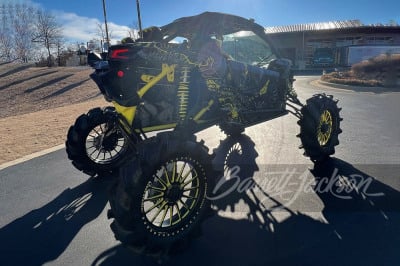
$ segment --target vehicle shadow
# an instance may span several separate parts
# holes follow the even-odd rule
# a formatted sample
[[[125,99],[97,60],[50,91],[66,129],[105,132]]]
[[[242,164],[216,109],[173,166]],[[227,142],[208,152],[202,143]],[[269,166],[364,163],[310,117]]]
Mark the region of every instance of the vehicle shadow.
[[[33,210],[23,216],[0,228],[0,238],[2,242],[0,245],[0,265],[42,265],[59,257],[68,247],[71,242],[81,229],[87,224],[98,217],[102,212],[107,203],[107,195],[106,190],[110,182],[110,178],[91,179],[73,188],[68,188],[51,201],[39,209]]]
[[[213,197],[213,205],[218,214],[204,222],[202,236],[194,241],[185,251],[170,258],[164,265],[396,265],[400,260],[398,249],[400,238],[400,192],[378,180],[395,177],[400,167],[376,166],[359,166],[368,170],[367,172],[339,159],[333,158],[310,169],[310,165],[303,165],[304,171],[301,176],[308,179],[306,184],[310,184],[309,189],[294,194],[303,202],[308,196],[316,198],[322,207],[319,209],[306,205],[296,211],[291,205],[271,196],[271,187],[266,187],[260,178],[261,166],[256,163],[257,154],[254,143],[249,137],[244,135],[236,139],[228,138],[215,150],[216,154],[215,160],[223,163],[226,169],[239,167],[240,171],[234,170],[235,175],[222,182],[217,183],[215,195],[225,195],[221,198]],[[158,265],[149,259],[133,255],[123,246],[119,245],[101,253],[92,265]],[[228,215],[223,214],[230,210],[234,211]]]

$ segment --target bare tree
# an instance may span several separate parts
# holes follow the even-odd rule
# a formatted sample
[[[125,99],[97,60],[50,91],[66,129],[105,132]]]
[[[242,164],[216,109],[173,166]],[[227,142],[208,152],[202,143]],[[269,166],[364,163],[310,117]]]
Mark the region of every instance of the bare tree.
[[[7,32],[0,31],[0,58],[8,62],[13,60],[13,45],[12,36]]]
[[[13,6],[10,5],[9,8],[14,34],[15,55],[16,59],[22,60],[22,62],[28,62],[29,57],[32,51],[32,45],[31,41],[32,35],[32,26],[33,20],[32,13],[34,12],[34,8],[29,6],[25,4],[18,4],[18,3]]]
[[[13,40],[12,32],[10,29],[10,13],[7,5],[3,3],[3,4],[0,5],[0,15],[1,19],[0,24],[1,22],[0,33],[0,58],[3,60],[7,61],[11,61],[12,60],[13,52],[13,44],[12,46]]]
[[[38,9],[36,16],[36,20],[34,24],[35,28],[33,35],[32,41],[39,43],[43,45],[47,51],[48,55],[48,67],[52,66],[51,53],[51,48],[55,47],[60,39],[62,35],[62,30],[61,26],[57,22],[55,16],[54,16],[48,12],[43,11]]]
[[[97,25],[97,36],[101,38],[100,39],[104,41],[106,38],[105,29],[103,24],[98,22]]]
[[[389,26],[399,26],[399,25],[396,20],[392,19],[390,19],[388,23]]]
[[[103,23],[97,23],[97,36],[99,37],[103,44],[108,42],[107,38],[105,28],[105,24]],[[112,37],[112,31],[109,30],[108,33],[109,36],[108,37],[110,40]],[[103,46],[102,48],[102,53],[103,51]]]
[[[12,32],[10,29],[11,25],[10,20],[10,14],[8,6],[8,5],[4,4],[4,3],[0,5],[0,24],[1,22],[0,31],[0,59],[7,61],[11,61],[13,56],[13,39]]]
[[[59,52],[61,48],[60,44],[61,31],[61,27],[57,24],[54,16],[26,3],[15,3],[11,2],[5,3],[0,3],[0,60],[12,61],[17,60],[24,62],[43,56],[43,51],[46,51],[49,65],[51,65],[51,49],[54,47]]]
[[[65,49],[65,42],[64,37],[63,39],[60,35],[56,40],[55,44],[57,51],[57,56],[58,66],[61,66],[61,57],[62,53]]]
[[[140,36],[139,37],[139,32],[138,27],[139,29],[138,23],[137,21],[133,21],[133,22],[130,26],[129,24],[129,29],[128,33],[130,38],[134,39],[134,40],[139,38]]]

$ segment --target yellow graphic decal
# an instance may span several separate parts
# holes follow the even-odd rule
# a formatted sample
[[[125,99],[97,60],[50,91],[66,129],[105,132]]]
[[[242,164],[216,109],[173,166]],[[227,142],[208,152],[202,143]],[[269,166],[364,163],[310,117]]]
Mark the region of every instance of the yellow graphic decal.
[[[174,81],[174,72],[176,65],[171,66],[171,67],[166,64],[163,64],[163,68],[166,67],[167,69],[167,81],[171,83],[175,82]]]
[[[154,131],[170,129],[175,128],[177,124],[175,123],[171,123],[173,124],[158,125],[156,126],[146,127],[142,129],[144,133],[145,132],[150,132]],[[140,130],[136,129],[138,130],[134,130],[138,133],[140,133]]]
[[[171,82],[170,80],[172,78],[173,81],[174,72],[176,65],[173,65],[169,66],[166,64],[162,64],[162,69],[161,73],[154,77],[144,86],[140,89],[138,90],[138,94],[140,97],[144,97],[142,96],[147,93],[147,91],[160,81],[160,80],[166,76],[167,76],[168,81]],[[169,76],[170,79],[169,80],[168,77]]]
[[[207,79],[206,84],[207,84],[207,88],[211,90],[219,90],[220,88],[220,86],[215,80],[211,79]]]
[[[160,74],[167,72],[166,73],[168,82],[172,83],[173,81],[174,83],[174,70],[176,66],[177,65],[173,65],[169,66],[166,64],[162,64],[162,71]],[[155,75],[142,74],[141,76],[141,80],[146,83],[152,82],[151,81],[155,78],[159,76],[160,75],[154,76]],[[165,76],[165,75],[166,74],[162,75]]]
[[[131,127],[135,114],[137,106],[126,107],[118,104],[117,102],[113,101],[113,105],[115,106],[116,111],[124,117]],[[124,128],[129,132],[130,132],[130,129],[128,128]]]
[[[214,103],[213,99],[212,101],[211,99],[206,107],[205,107],[201,110],[200,111],[194,118],[195,121],[197,121],[209,110],[210,110],[211,107]]]
[[[166,64],[162,64],[162,69],[161,73],[156,76],[147,75],[143,75],[142,74],[141,79],[147,83],[141,88],[137,91],[138,96],[141,98],[156,84],[167,75],[167,79],[170,83],[174,81],[174,73],[176,65],[173,65],[169,66]],[[113,105],[115,106],[117,112],[123,116],[125,117],[125,118],[131,127],[133,122],[133,121],[135,117],[136,107],[137,106],[132,106],[128,107],[120,105],[117,102],[113,101]]]
[[[263,95],[267,93],[270,81],[269,79],[261,89],[259,92],[260,95]]]
[[[150,82],[155,76],[153,75],[142,74],[141,76],[141,80],[146,83]]]
[[[179,110],[178,108],[179,116],[180,120],[184,120],[186,118],[188,106],[189,96],[189,82],[190,72],[189,68],[185,67],[182,69],[178,90],[177,95],[179,103]]]
[[[230,107],[231,111],[230,109],[231,116],[233,119],[237,119],[239,116],[239,114],[235,106],[231,104],[230,103]]]
[[[184,63],[195,66],[199,66],[199,63],[195,62],[192,62],[188,56],[182,53],[173,52],[166,50],[159,46],[154,46],[153,48],[157,49],[159,53],[166,56],[172,55],[174,55],[170,57],[172,58],[176,58],[176,60],[181,61]]]

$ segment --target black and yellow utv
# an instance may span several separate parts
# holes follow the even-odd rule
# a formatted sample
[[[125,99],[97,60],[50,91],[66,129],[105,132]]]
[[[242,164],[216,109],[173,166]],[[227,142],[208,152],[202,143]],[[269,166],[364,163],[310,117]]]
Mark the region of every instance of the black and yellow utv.
[[[220,172],[212,163],[212,156],[202,141],[197,141],[194,133],[215,125],[232,137],[239,136],[247,127],[291,113],[299,117],[300,132],[299,136],[306,155],[313,161],[320,161],[334,153],[340,131],[340,119],[337,103],[332,97],[320,94],[308,99],[304,105],[299,101],[293,88],[293,77],[290,60],[281,58],[261,26],[248,19],[226,14],[207,12],[196,16],[180,18],[162,27],[152,27],[143,31],[142,38],[135,41],[109,47],[108,61],[102,62],[91,76],[107,100],[112,102],[112,107],[93,109],[79,117],[69,131],[66,146],[69,158],[76,168],[90,175],[114,174],[118,176],[110,194],[111,209],[108,215],[114,220],[111,226],[117,238],[138,253],[160,256],[172,253],[184,246],[191,237],[195,236],[202,222],[210,214],[210,203],[207,196]],[[148,132],[160,132],[154,136],[148,138]]]

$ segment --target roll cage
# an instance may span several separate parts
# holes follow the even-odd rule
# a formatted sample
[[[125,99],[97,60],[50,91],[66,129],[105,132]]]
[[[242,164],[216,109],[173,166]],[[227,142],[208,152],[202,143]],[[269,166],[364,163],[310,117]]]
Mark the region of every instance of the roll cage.
[[[159,28],[159,30],[162,36],[163,37],[156,41],[167,43],[176,38],[181,37],[191,41],[197,38],[207,38],[211,36],[232,34],[241,31],[251,31],[263,40],[270,45],[272,51],[279,59],[281,56],[278,51],[274,46],[269,36],[265,34],[265,28],[258,24],[252,19],[246,19],[238,16],[215,12],[205,12],[198,15],[180,18],[170,23]]]

